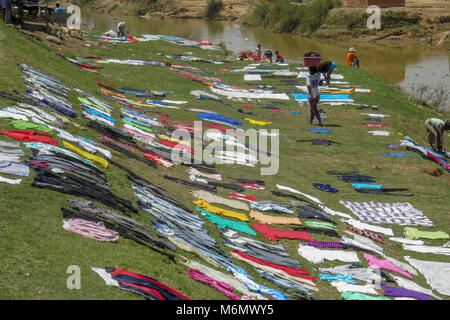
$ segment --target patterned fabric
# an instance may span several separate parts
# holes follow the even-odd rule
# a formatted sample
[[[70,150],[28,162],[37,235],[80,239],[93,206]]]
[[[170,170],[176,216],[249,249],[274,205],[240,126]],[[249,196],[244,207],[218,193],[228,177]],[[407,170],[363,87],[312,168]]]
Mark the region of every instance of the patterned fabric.
[[[344,205],[360,218],[361,221],[374,223],[385,224],[410,225],[417,225],[429,227],[433,227],[433,222],[429,219],[420,211],[416,209],[408,202],[402,203],[383,203],[371,201],[372,202],[360,202],[340,201],[340,203]]]
[[[343,245],[339,242],[335,242],[317,241],[308,241],[308,245],[321,248],[327,247],[330,248],[343,248]]]
[[[349,227],[347,226],[346,228],[351,231],[358,234],[369,238],[376,241],[384,244],[387,245],[399,248],[400,247],[399,245],[388,242],[380,235],[373,233],[369,231],[361,230],[353,227]]]
[[[329,274],[340,275],[351,275],[352,279],[359,280],[367,282],[377,281],[379,282],[383,280],[379,270],[366,268],[362,268],[354,267],[350,264],[341,265],[341,266],[326,268],[315,268],[320,272]]]

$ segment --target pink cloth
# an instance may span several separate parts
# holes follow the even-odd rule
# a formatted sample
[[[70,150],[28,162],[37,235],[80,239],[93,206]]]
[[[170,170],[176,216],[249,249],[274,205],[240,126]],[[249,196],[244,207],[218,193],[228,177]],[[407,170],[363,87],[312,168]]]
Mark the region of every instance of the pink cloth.
[[[208,276],[200,271],[196,269],[191,268],[189,271],[189,276],[193,279],[206,284],[220,291],[233,300],[240,300],[240,297],[236,294],[232,293],[233,287],[226,283],[221,281],[216,280]]]
[[[64,221],[63,228],[68,231],[80,234],[80,235],[100,241],[116,241],[119,239],[118,232],[105,228],[103,221],[100,221],[96,223],[92,221],[88,221],[80,218],[72,218],[67,221]]]
[[[136,131],[129,129],[125,127],[123,127],[124,130],[133,135],[138,136],[142,138],[150,141],[154,141],[154,138],[150,136],[146,135]]]
[[[365,253],[364,254],[364,258],[368,261],[369,265],[372,269],[377,268],[383,269],[395,272],[405,276],[412,279],[414,277],[390,261],[388,260],[382,260],[375,257],[369,254]]]

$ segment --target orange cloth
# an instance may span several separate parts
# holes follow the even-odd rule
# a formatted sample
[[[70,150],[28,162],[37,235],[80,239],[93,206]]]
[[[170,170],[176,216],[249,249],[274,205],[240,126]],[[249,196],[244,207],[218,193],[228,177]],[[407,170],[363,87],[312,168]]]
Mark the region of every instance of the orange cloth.
[[[346,63],[344,63],[348,66],[352,66],[353,61],[358,57],[352,52],[348,52],[346,59]]]
[[[286,224],[291,225],[302,225],[302,222],[296,217],[273,216],[263,214],[257,211],[251,210],[250,213],[250,217],[260,222],[261,223],[270,225],[275,224],[284,225]]]

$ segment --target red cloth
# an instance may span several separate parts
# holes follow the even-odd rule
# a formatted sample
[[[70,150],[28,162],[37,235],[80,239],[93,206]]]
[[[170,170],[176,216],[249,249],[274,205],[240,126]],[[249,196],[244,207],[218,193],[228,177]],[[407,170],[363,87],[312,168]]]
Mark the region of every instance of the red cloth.
[[[264,187],[259,186],[255,184],[253,184],[243,183],[242,185],[243,187],[247,187],[260,190],[264,189]]]
[[[252,196],[247,196],[234,193],[230,193],[229,196],[231,197],[247,200],[252,202],[256,201],[256,198]]]
[[[314,277],[308,276],[310,277],[300,276],[303,275],[309,275],[308,271],[307,270],[288,267],[283,266],[275,264],[262,260],[253,257],[245,254],[237,250],[232,250],[231,252],[237,254],[242,257],[246,259],[257,263],[263,265],[277,269],[281,270],[291,275],[313,281],[317,281],[318,280]]]
[[[160,165],[166,167],[171,168],[175,165],[173,164],[169,165],[163,161],[167,161],[167,160],[163,158],[158,155],[146,153],[145,154],[144,152],[143,157],[156,163]]]
[[[187,150],[191,153],[194,153],[194,149],[185,145],[170,141],[164,140],[160,140],[159,142],[164,145],[178,149],[182,149]]]
[[[307,232],[303,231],[280,230],[280,229],[273,228],[254,222],[252,225],[252,227],[263,235],[267,239],[274,241],[278,241],[280,238],[297,239],[308,241],[315,241]]]
[[[16,130],[14,131],[0,131],[0,134],[4,134],[14,139],[22,141],[31,142],[39,142],[47,144],[51,144],[57,146],[58,146],[58,142],[52,139],[46,137],[51,137],[51,135],[45,132],[27,131]]]
[[[247,108],[252,109],[256,107],[248,106],[240,106],[243,108]]]

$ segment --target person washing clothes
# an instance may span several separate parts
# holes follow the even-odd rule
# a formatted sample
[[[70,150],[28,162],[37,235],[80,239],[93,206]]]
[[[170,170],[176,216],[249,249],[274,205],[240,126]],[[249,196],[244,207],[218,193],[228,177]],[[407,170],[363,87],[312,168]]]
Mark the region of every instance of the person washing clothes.
[[[267,48],[264,53],[264,55],[265,61],[269,60],[272,65],[272,59],[273,53],[271,49]]]
[[[318,71],[323,74],[326,82],[326,86],[330,86],[331,75],[334,70],[335,70],[336,66],[335,62],[329,61],[325,61],[321,63],[320,63]]]
[[[322,125],[320,114],[317,108],[320,98],[319,90],[320,74],[317,67],[313,66],[309,66],[309,73],[310,73],[306,79],[306,83],[309,93],[308,100],[310,107],[310,123],[311,125],[316,116],[319,122],[319,126],[323,126]]]
[[[5,24],[12,24],[12,0],[2,0],[1,2],[2,6],[5,10],[4,20]]]
[[[447,156],[447,152],[444,148],[444,143],[443,139],[444,131],[450,130],[450,120],[445,121],[437,118],[430,118],[425,121],[425,125],[428,136],[428,141],[433,150],[439,153],[445,153]]]
[[[356,51],[354,47],[351,47],[348,52],[346,58],[346,63],[344,63],[348,66],[357,66],[359,69],[359,59],[356,55],[355,53]]]
[[[125,31],[126,27],[126,23],[123,21],[122,21],[118,23],[118,37],[124,37],[126,36]]]
[[[277,51],[275,52],[276,56],[276,63],[284,63],[284,57]]]

